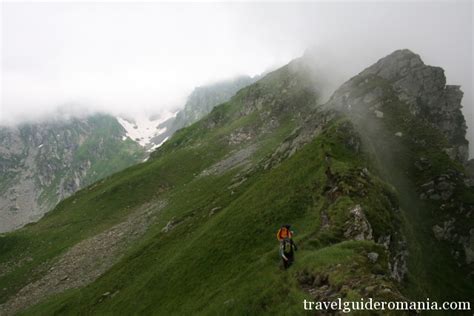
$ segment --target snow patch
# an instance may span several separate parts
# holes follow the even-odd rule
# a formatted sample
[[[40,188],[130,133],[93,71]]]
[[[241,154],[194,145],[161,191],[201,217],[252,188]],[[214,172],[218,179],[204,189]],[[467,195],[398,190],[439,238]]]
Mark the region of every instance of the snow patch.
[[[162,134],[166,131],[166,128],[159,128],[159,125],[169,119],[175,116],[177,113],[167,112],[163,112],[159,115],[155,116],[157,118],[152,118],[148,116],[142,115],[131,118],[117,117],[118,122],[122,125],[126,132],[126,136],[135,141],[139,144],[144,147],[150,147],[155,149],[161,145],[164,141],[157,145],[151,143],[151,139]]]
[[[153,151],[159,147],[165,142],[167,141],[169,137],[166,137],[163,141],[158,144],[154,144],[153,146],[148,149],[148,152],[152,152]]]

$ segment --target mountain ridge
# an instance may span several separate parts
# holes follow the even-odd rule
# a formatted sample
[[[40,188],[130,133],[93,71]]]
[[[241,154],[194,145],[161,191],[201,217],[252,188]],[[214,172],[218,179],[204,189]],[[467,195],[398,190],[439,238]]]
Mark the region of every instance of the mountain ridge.
[[[449,133],[413,111],[414,106],[427,106],[422,102],[411,103],[406,91],[416,94],[423,90],[403,90],[400,82],[372,73],[373,68],[354,77],[340,87],[326,104],[322,104],[313,76],[300,58],[242,89],[227,102],[216,107],[203,119],[179,131],[154,152],[146,163],[129,168],[78,192],[64,201],[41,221],[0,238],[0,264],[10,267],[6,275],[0,275],[0,286],[7,288],[0,296],[0,310],[9,315],[32,305],[25,314],[83,313],[278,314],[301,313],[303,298],[313,301],[354,300],[366,297],[387,301],[436,300],[468,300],[472,289],[473,264],[469,259],[469,236],[473,221],[474,191],[465,180],[462,149],[450,157]],[[110,231],[142,208],[150,216],[149,225],[141,238],[127,247],[106,272],[80,287],[68,282],[69,275],[53,272],[59,257],[69,254],[75,245]],[[277,245],[273,235],[282,223],[291,223],[297,228],[296,243],[300,246],[294,266],[285,272],[278,269]],[[28,304],[28,284],[40,284],[33,302]],[[430,85],[441,91],[435,96],[446,101],[446,90],[438,84]],[[54,292],[54,284],[66,283],[65,293]],[[443,111],[448,119],[457,112]],[[21,273],[32,270],[36,273],[27,277]],[[384,61],[397,60],[397,52]],[[453,145],[467,146],[462,140]],[[23,256],[32,260],[17,260]]]

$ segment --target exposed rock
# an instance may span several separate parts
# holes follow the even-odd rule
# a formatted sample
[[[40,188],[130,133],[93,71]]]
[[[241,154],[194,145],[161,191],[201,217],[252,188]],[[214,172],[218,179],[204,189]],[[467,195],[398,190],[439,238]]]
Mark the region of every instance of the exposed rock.
[[[285,159],[292,156],[301,148],[321,133],[326,124],[337,116],[337,113],[333,111],[320,112],[316,111],[304,119],[301,127],[295,129],[291,134],[275,151],[271,156],[271,157],[262,163],[265,169],[271,168],[276,166]],[[355,149],[353,150],[358,150],[360,146],[360,140],[354,130],[353,132],[353,137],[346,139],[347,146]],[[340,128],[352,128],[348,125]]]
[[[408,250],[406,250],[406,246],[404,242],[400,242],[399,249],[391,259],[389,263],[389,267],[391,272],[391,277],[399,282],[401,282],[404,278],[408,270],[407,266]]]
[[[437,240],[451,240],[452,238],[452,231],[453,231],[455,227],[454,226],[455,220],[456,219],[452,218],[450,219],[445,221],[442,226],[436,225],[435,224],[432,228],[434,235]]]
[[[449,150],[452,158],[462,162],[466,162],[468,157],[468,143],[465,137],[467,127],[461,109],[461,102],[463,94],[459,86],[446,85],[446,79],[442,68],[425,65],[419,55],[415,54],[410,51],[405,49],[396,51],[388,56],[381,59],[377,63],[363,71],[360,75],[374,74],[392,82],[400,100],[407,102],[410,106],[410,110],[414,115],[421,116],[427,120],[435,127],[441,130],[453,146]]]
[[[425,182],[422,186],[421,184],[421,189],[425,191],[431,190],[434,189],[435,185],[434,181],[430,181],[426,183]]]
[[[253,135],[255,134],[251,131],[238,130],[230,134],[229,139],[228,141],[230,145],[233,145],[240,144],[253,139],[255,135]]]
[[[220,207],[215,207],[211,209],[209,213],[209,216],[212,216],[217,212],[223,208]]]
[[[375,114],[377,118],[382,118],[384,117],[384,113],[382,111],[376,110],[375,109],[374,114]]]
[[[247,165],[249,163],[249,159],[252,155],[257,149],[259,147],[255,144],[251,144],[253,145],[248,146],[229,155],[227,157],[208,168],[202,171],[199,175],[199,177],[207,176],[212,175],[218,175],[223,173],[234,168],[235,168]]]
[[[454,193],[456,185],[451,176],[445,175],[437,178],[437,179],[427,182],[420,186],[421,193],[420,196],[421,199],[425,199],[428,198],[432,200],[437,201],[441,200],[446,201],[450,199]]]
[[[167,233],[173,229],[176,223],[175,222],[173,218],[172,220],[168,221],[168,222],[165,226],[161,231],[164,233]]]
[[[349,211],[351,219],[346,222],[345,225],[344,237],[349,239],[360,240],[372,240],[373,238],[372,233],[372,229],[370,224],[366,218],[361,206],[357,205],[352,208]]]
[[[375,263],[377,260],[379,256],[379,254],[375,252],[369,252],[367,255],[368,259],[373,263]]]
[[[446,151],[451,158],[463,163],[467,161],[468,155],[468,143],[465,137],[467,129],[462,111],[461,101],[463,94],[458,86],[446,85],[446,80],[443,69],[425,65],[419,56],[408,50],[399,50],[381,59],[341,86],[333,95],[326,106],[330,108],[335,108],[346,111],[350,109],[351,113],[363,113],[372,112],[380,119],[386,114],[381,111],[384,102],[390,102],[391,99],[380,100],[380,85],[376,85],[373,89],[365,88],[364,84],[370,81],[375,82],[382,80],[401,102],[405,102],[413,115],[424,120],[444,134],[450,146]],[[360,89],[365,89],[361,96]]]

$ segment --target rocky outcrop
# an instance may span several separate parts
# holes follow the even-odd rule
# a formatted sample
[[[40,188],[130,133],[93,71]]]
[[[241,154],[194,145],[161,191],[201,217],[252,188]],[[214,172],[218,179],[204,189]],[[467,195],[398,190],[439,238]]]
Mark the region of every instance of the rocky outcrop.
[[[356,205],[349,210],[350,218],[345,224],[344,237],[348,239],[361,240],[373,240],[372,228],[363,211],[361,205]]]
[[[462,108],[461,102],[463,95],[460,86],[446,85],[446,77],[442,68],[425,65],[419,55],[405,49],[396,51],[363,71],[359,76],[375,75],[391,82],[400,100],[408,103],[412,114],[423,117],[434,126],[442,131],[451,146],[444,149],[452,158],[466,163],[468,157],[468,143],[465,137],[467,128],[465,120],[461,110]],[[381,93],[375,93],[375,97]]]
[[[443,133],[446,138],[446,146],[443,150],[453,159],[465,164],[468,158],[468,142],[465,137],[467,128],[463,114],[461,102],[463,94],[459,86],[446,85],[446,79],[443,68],[425,65],[419,55],[405,49],[396,51],[378,61],[344,84],[336,91],[327,104],[328,107],[338,108],[348,112],[366,111],[370,113],[379,119],[383,119],[385,114],[381,109],[384,104],[392,102],[394,97],[408,104],[411,114],[424,120]],[[358,94],[360,87],[366,90],[363,95]]]
[[[420,199],[428,199],[438,201],[440,200],[445,201],[449,200],[453,195],[458,183],[462,182],[461,181],[460,173],[455,170],[449,170],[450,172],[445,174],[441,174],[430,181],[425,183],[420,186],[420,192],[421,190]]]
[[[349,116],[363,135],[363,145],[382,161],[381,166],[396,186],[403,186],[406,180],[410,182],[418,189],[417,194],[409,198],[409,193],[403,193],[406,199],[420,201],[419,207],[433,208],[431,224],[425,228],[433,239],[450,247],[446,255],[452,255],[460,266],[472,265],[472,241],[470,229],[472,220],[470,190],[474,185],[474,161],[468,161],[468,142],[465,137],[466,127],[461,104],[463,94],[459,86],[447,85],[445,75],[442,68],[425,65],[419,56],[408,50],[398,50],[383,58],[342,85],[326,104],[324,108],[340,110]],[[406,259],[408,255],[405,247],[398,246],[391,250],[392,277],[400,281],[407,270]],[[397,176],[390,175],[390,169],[404,167]],[[467,178],[459,163],[466,165]]]

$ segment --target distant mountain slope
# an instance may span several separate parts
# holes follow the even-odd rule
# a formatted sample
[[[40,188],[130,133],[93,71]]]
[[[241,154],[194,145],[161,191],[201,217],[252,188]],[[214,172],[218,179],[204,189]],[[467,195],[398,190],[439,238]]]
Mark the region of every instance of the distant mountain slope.
[[[451,129],[436,123],[459,119],[460,99],[448,97],[446,85],[430,84],[441,75],[409,51],[396,51],[342,85],[326,104],[322,104],[317,85],[324,78],[314,78],[306,58],[298,59],[242,89],[227,102],[216,107],[203,119],[178,131],[154,153],[146,163],[131,167],[78,192],[62,202],[41,221],[0,237],[0,313],[10,315],[22,311],[28,315],[126,314],[165,315],[297,315],[303,312],[302,301],[356,300],[369,297],[379,301],[431,300],[436,301],[470,301],[473,293],[473,229],[474,191],[464,174],[463,127],[453,124]],[[287,271],[281,271],[275,232],[284,222],[293,224],[298,251],[295,264]],[[427,75],[420,78],[420,89],[404,89],[403,79],[419,73]],[[430,115],[421,115],[415,109],[436,113],[435,122]]]
[[[177,113],[175,117],[173,117],[159,125],[158,129],[165,129],[165,132],[161,133],[152,139],[153,144],[160,144],[165,140],[169,138],[173,133],[182,128],[188,126],[202,118],[206,115],[211,112],[214,107],[220,104],[227,102],[236,92],[258,80],[259,76],[252,77],[248,76],[240,76],[236,78],[222,81],[216,83],[195,88],[188,98],[184,108]]]
[[[38,219],[46,212],[53,208],[58,202],[85,186],[143,160],[144,150],[134,142],[125,138],[125,132],[114,117],[103,115],[96,115],[83,119],[72,119],[64,121],[53,121],[41,123],[27,124],[12,128],[0,127],[0,232],[11,230]]]

